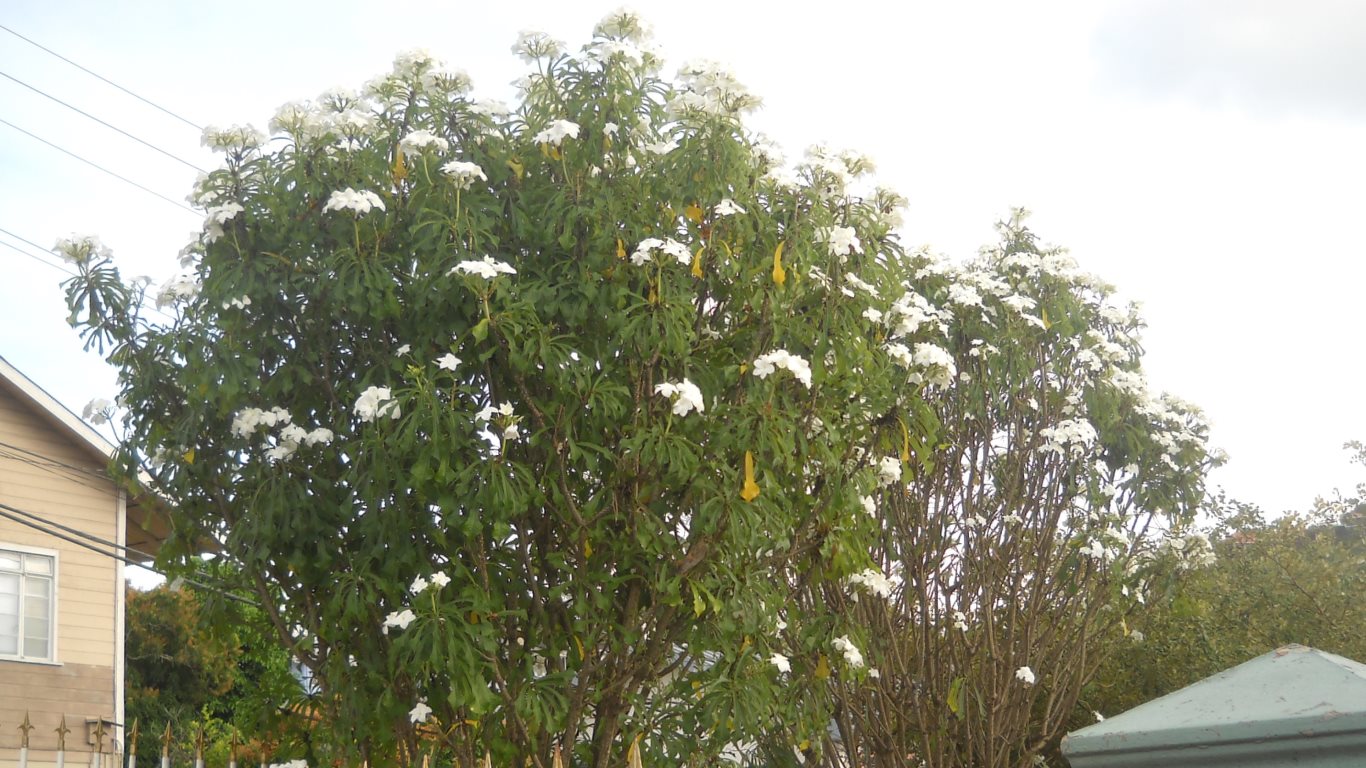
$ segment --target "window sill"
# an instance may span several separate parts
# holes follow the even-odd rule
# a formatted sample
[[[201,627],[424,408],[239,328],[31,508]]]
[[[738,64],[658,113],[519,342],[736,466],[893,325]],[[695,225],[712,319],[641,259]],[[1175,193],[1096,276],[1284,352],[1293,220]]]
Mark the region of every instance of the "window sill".
[[[0,663],[8,662],[46,666],[59,667],[63,666],[61,662],[48,660],[30,659],[20,657],[0,656]]]

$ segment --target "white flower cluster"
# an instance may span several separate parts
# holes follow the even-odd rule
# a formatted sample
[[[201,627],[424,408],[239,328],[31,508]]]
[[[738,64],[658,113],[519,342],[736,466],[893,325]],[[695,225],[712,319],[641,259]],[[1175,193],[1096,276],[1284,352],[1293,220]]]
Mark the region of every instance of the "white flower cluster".
[[[783,349],[778,349],[760,356],[753,363],[753,374],[762,380],[779,369],[786,369],[809,390],[812,386],[812,372],[809,364],[804,358],[790,353]]]
[[[448,585],[452,581],[446,573],[438,571],[429,578],[425,578],[420,576],[415,577],[409,588],[410,593],[417,595],[431,588],[440,589]]]
[[[477,276],[486,280],[492,280],[502,274],[512,275],[517,273],[515,268],[504,262],[496,260],[490,256],[486,256],[481,260],[474,260],[462,261],[449,271],[448,274],[460,274]]]
[[[112,256],[111,250],[101,242],[97,236],[91,235],[72,234],[69,238],[57,239],[52,251],[71,264],[78,265],[86,264],[94,258],[107,259]]]
[[[1021,666],[1016,670],[1015,675],[1016,679],[1020,681],[1027,686],[1033,685],[1036,681],[1036,675],[1029,666]]]
[[[832,642],[832,646],[843,655],[844,660],[850,667],[857,668],[864,666],[864,659],[860,651],[849,639],[847,635],[836,638]]]
[[[652,254],[657,253],[672,257],[683,266],[691,265],[692,256],[687,247],[672,239],[647,238],[640,242],[630,258],[632,264],[636,266],[642,266],[650,260]]]
[[[869,593],[885,599],[890,597],[894,589],[894,584],[887,576],[877,569],[870,568],[850,575],[847,580],[851,585]]]
[[[791,669],[790,661],[785,655],[775,652],[770,657],[769,662],[781,673],[790,673]]]
[[[234,125],[226,127],[210,126],[204,128],[201,137],[201,145],[212,150],[229,152],[256,149],[262,146],[267,138],[257,129],[250,125]]]
[[[911,374],[910,380],[915,383],[923,382],[935,386],[946,387],[952,382],[957,373],[955,362],[949,352],[936,344],[921,342],[914,345],[912,356],[912,366],[921,370]]]
[[[745,209],[729,198],[725,198],[713,208],[713,213],[717,218],[746,213]]]
[[[510,49],[527,63],[535,63],[542,58],[549,59],[558,56],[565,51],[565,47],[563,43],[542,32],[533,30],[524,30],[519,33],[516,43]]]
[[[349,187],[345,189],[332,192],[323,212],[349,210],[357,217],[374,209],[386,210],[383,202],[376,193],[366,190],[356,190]]]
[[[251,407],[240,410],[234,416],[230,429],[231,434],[240,438],[252,437],[260,427],[273,428],[279,427],[276,443],[266,451],[265,455],[268,460],[279,461],[287,458],[297,451],[301,445],[312,446],[329,444],[335,436],[332,430],[320,427],[310,431],[292,423],[292,417],[285,409],[275,406],[267,410]]]
[[[1182,534],[1170,534],[1161,542],[1161,549],[1176,558],[1179,568],[1184,570],[1198,568],[1212,565],[1217,559],[1212,545],[1207,535],[1197,532]]]
[[[850,253],[862,253],[862,246],[855,229],[851,227],[834,226],[823,230],[818,234],[827,245],[832,256],[838,257],[843,261]]]
[[[201,287],[197,278],[189,275],[178,275],[169,279],[159,287],[155,299],[158,309],[182,300],[189,301],[198,295]]]
[[[450,147],[449,141],[427,130],[418,130],[410,133],[402,138],[399,143],[400,150],[408,157],[420,156],[424,150],[431,149],[438,152],[447,152]]]
[[[506,402],[496,406],[490,404],[477,413],[475,417],[476,421],[486,422],[491,426],[496,424],[502,427],[501,438],[504,442],[517,439],[520,435],[519,421],[520,417],[514,415],[514,410],[511,404]]]
[[[440,170],[453,181],[458,189],[469,190],[476,180],[487,181],[487,176],[481,167],[475,163],[457,160],[453,160],[441,166]]]
[[[899,457],[893,456],[880,458],[875,464],[878,472],[879,482],[884,485],[891,485],[900,481],[902,473],[901,461]]]
[[[82,411],[82,417],[93,425],[98,426],[106,423],[109,419],[109,414],[113,407],[113,403],[107,399],[103,398],[95,398],[88,402]]]
[[[1098,433],[1092,424],[1083,418],[1063,420],[1053,427],[1046,427],[1040,430],[1040,435],[1045,441],[1040,450],[1047,452],[1053,452],[1061,456],[1081,457],[1094,445],[1098,438]]]
[[[705,409],[702,393],[699,388],[689,380],[685,378],[680,382],[665,382],[657,385],[654,390],[656,394],[673,399],[673,406],[672,411],[675,415],[684,416],[694,410],[701,414]]]
[[[378,417],[388,415],[393,421],[401,418],[401,409],[399,403],[393,396],[390,387],[370,386],[362,392],[355,402],[353,409],[354,413],[359,416],[362,422],[369,423],[375,421]]]
[[[205,243],[213,243],[223,236],[224,232],[223,225],[232,220],[245,210],[242,205],[234,201],[229,201],[221,204],[209,206],[205,211],[205,217],[203,239]]]
[[[713,116],[735,116],[755,109],[763,102],[748,91],[728,68],[714,61],[699,60],[684,64],[678,72],[677,89],[668,99],[668,107],[673,115],[683,115],[694,112]]]
[[[532,141],[538,144],[547,144],[559,147],[565,138],[577,139],[580,132],[580,126],[576,123],[561,119],[553,121],[545,128],[536,134]]]

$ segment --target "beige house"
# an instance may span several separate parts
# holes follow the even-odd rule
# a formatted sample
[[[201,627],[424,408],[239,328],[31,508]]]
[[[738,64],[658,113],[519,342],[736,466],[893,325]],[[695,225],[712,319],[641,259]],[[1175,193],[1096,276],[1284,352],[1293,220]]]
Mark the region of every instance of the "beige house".
[[[106,468],[115,446],[0,357],[0,768],[17,766],[23,719],[31,723],[28,766],[55,765],[59,725],[63,717],[70,732],[65,735],[67,765],[91,765],[97,723],[104,722],[106,754],[121,750],[124,694],[125,563],[113,556],[116,552],[136,561],[143,558],[102,541],[147,552],[164,536],[165,526],[109,479]]]

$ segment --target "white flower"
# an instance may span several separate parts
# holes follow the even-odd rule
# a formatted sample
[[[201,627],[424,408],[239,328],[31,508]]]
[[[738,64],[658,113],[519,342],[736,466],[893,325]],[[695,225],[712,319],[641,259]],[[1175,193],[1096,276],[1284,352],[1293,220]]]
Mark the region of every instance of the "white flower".
[[[389,613],[385,619],[383,625],[386,630],[389,628],[405,629],[416,619],[416,615],[409,608],[404,610]]]
[[[1105,718],[1102,714],[1097,711],[1093,711],[1093,715],[1097,723],[1104,722]]]
[[[880,671],[876,668],[869,668],[868,675],[870,679],[880,679]]]
[[[392,419],[398,419],[401,415],[400,407],[397,401],[393,398],[390,388],[371,386],[366,389],[357,399],[354,406],[354,412],[366,423],[373,422],[378,416],[387,415]]]
[[[503,403],[497,406],[489,405],[477,413],[475,417],[477,421],[491,421],[494,416],[500,415],[505,417],[509,417],[513,415],[513,406],[509,403]]]
[[[427,589],[430,583],[424,578],[419,576],[414,578],[413,582],[410,584],[409,591],[413,594],[419,594]]]
[[[874,516],[876,511],[876,506],[874,498],[871,496],[861,496],[859,500],[865,513],[870,516]]]
[[[511,50],[526,62],[533,63],[542,58],[552,58],[559,55],[564,49],[563,43],[540,31],[524,30],[519,33],[516,43],[512,46]]]
[[[832,641],[832,645],[836,650],[841,652],[847,664],[854,668],[858,668],[864,666],[864,660],[862,655],[858,648],[852,643],[846,634]]]
[[[669,382],[661,383],[655,387],[655,393],[667,397],[674,399],[672,411],[675,415],[685,416],[692,410],[702,413],[705,409],[702,394],[699,388],[689,380],[685,378],[682,382]]]
[[[869,568],[849,576],[847,580],[852,585],[884,599],[890,597],[894,589],[894,585],[887,576],[877,569]]]
[[[539,144],[548,144],[556,146],[560,146],[565,138],[577,138],[580,131],[580,126],[573,122],[565,120],[556,120],[533,137],[533,141]]]
[[[447,273],[452,274],[458,273],[478,276],[490,281],[501,274],[516,274],[516,270],[508,264],[494,259],[490,256],[486,256],[480,261],[463,261]]]
[[[632,264],[642,266],[649,260],[652,253],[657,252],[674,257],[681,265],[686,266],[690,265],[692,260],[691,254],[686,246],[672,239],[647,238],[639,243],[631,257]]]
[[[189,300],[198,295],[201,286],[197,279],[188,275],[179,275],[169,279],[160,287],[155,298],[156,306],[160,308],[181,300]]]
[[[451,371],[455,371],[462,361],[452,353],[448,353],[434,361],[439,368]]]
[[[435,572],[430,578],[431,584],[439,589],[449,584],[451,581],[450,577],[444,572]]]
[[[231,220],[244,211],[244,207],[236,202],[230,201],[223,204],[207,208],[205,212],[206,224],[222,226],[221,225]]]
[[[778,349],[760,356],[753,363],[753,374],[762,380],[779,368],[788,370],[809,390],[812,386],[812,375],[810,365],[804,358],[790,353],[783,349]]]
[[[376,208],[382,211],[386,210],[383,202],[376,193],[366,190],[356,190],[349,187],[343,190],[332,192],[327,203],[324,207],[324,212],[333,211],[350,210],[357,216]]]
[[[224,310],[231,308],[243,309],[252,303],[250,296],[244,294],[240,297],[231,299],[222,303],[222,306]]]
[[[603,132],[605,137],[612,137],[616,135],[620,127],[617,123],[608,121],[604,125]]]
[[[303,443],[308,446],[325,445],[333,441],[335,436],[333,431],[329,429],[320,427],[308,432],[302,439]]]
[[[956,365],[952,356],[940,346],[930,343],[915,343],[911,361],[915,367],[927,369],[923,375],[919,373],[913,374],[911,378],[916,382],[923,381],[931,385],[948,386],[957,374]]]
[[[272,427],[291,423],[292,419],[289,413],[282,408],[276,406],[267,411],[258,408],[250,407],[242,410],[235,414],[230,430],[233,435],[239,437],[246,437],[252,434],[261,425]]]
[[[459,189],[469,189],[475,180],[487,181],[487,176],[479,165],[475,163],[457,160],[453,160],[441,166],[440,170],[452,179]]]
[[[880,483],[886,485],[896,484],[901,478],[902,470],[900,458],[893,456],[889,456],[879,459],[876,465]]]
[[[781,673],[790,673],[791,669],[790,662],[788,658],[782,654],[774,652],[768,661]]]
[[[883,312],[874,308],[867,308],[862,314],[863,317],[873,323],[880,323],[884,317]]]
[[[395,356],[402,356],[408,354],[411,350],[411,345],[406,343],[398,348],[395,352]]]
[[[1036,681],[1035,674],[1029,666],[1022,666],[1016,670],[1015,677],[1026,685],[1033,685]]]
[[[1098,440],[1098,434],[1091,423],[1084,419],[1065,419],[1055,426],[1041,429],[1039,434],[1045,441],[1040,450],[1047,452],[1054,452],[1061,456],[1071,455],[1077,457],[1085,453]]]
[[[740,206],[730,199],[724,199],[713,208],[714,216],[721,217],[746,213],[745,209]]]
[[[954,611],[952,615],[953,619],[953,626],[960,631],[966,632],[968,627],[965,614],[961,611]]]
[[[419,700],[417,704],[410,710],[409,715],[411,723],[416,724],[425,723],[433,711],[424,700]]]
[[[837,226],[825,229],[820,234],[828,246],[831,254],[842,258],[851,253],[862,253],[861,243],[854,228]]]
[[[504,428],[503,432],[501,434],[501,439],[505,442],[513,441],[520,437],[520,428],[518,424],[514,423]]]
[[[108,421],[107,411],[113,406],[110,400],[102,398],[94,398],[82,409],[82,417],[96,426],[104,424]]]
[[[257,148],[265,142],[265,136],[257,129],[250,125],[233,125],[225,128],[216,126],[209,126],[204,128],[201,138],[201,145],[214,150],[225,151],[238,151]]]
[[[407,156],[421,155],[423,149],[432,148],[439,152],[449,151],[450,144],[447,140],[426,130],[417,130],[400,139],[399,146],[402,152]]]
[[[602,18],[594,29],[594,35],[598,37],[605,37],[639,43],[648,40],[652,35],[652,30],[649,24],[636,12],[626,8],[619,8]]]
[[[110,258],[112,254],[111,250],[101,242],[98,237],[91,235],[82,235],[74,234],[67,238],[58,239],[51,250],[61,256],[63,260],[76,265],[84,264],[96,257],[103,259]]]

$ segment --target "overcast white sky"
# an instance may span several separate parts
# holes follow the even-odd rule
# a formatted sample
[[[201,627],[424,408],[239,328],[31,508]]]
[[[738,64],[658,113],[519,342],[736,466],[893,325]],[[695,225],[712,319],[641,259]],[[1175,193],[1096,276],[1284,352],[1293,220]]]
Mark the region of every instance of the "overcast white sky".
[[[1363,239],[1356,226],[1366,205],[1366,4],[1347,0],[1152,0],[1148,2],[845,2],[782,5],[694,0],[686,3],[637,2],[673,67],[693,57],[725,61],[767,104],[752,123],[784,145],[791,157],[815,141],[867,152],[879,163],[879,180],[910,198],[905,241],[964,258],[993,238],[992,224],[1016,205],[1032,209],[1034,229],[1144,306],[1149,382],[1203,406],[1232,462],[1213,479],[1236,497],[1274,511],[1306,508],[1316,496],[1355,486],[1366,471],[1349,464],[1341,443],[1366,437],[1366,408],[1361,407]],[[386,69],[397,51],[422,46],[472,75],[479,95],[508,99],[523,66],[508,50],[520,28],[539,28],[578,47],[616,2],[235,2],[10,0],[0,8],[0,23],[200,124],[265,123],[278,105],[337,86],[355,87]],[[71,231],[96,233],[112,246],[126,273],[165,278],[201,219],[0,125],[0,228],[45,247]],[[114,378],[65,323],[59,273],[0,245],[0,354],[76,411],[92,397],[114,395]],[[0,72],[52,94],[195,164],[208,167],[214,159],[199,148],[199,133],[0,30]],[[0,117],[176,200],[184,199],[195,172],[0,77]],[[0,242],[36,250],[0,232]]]

